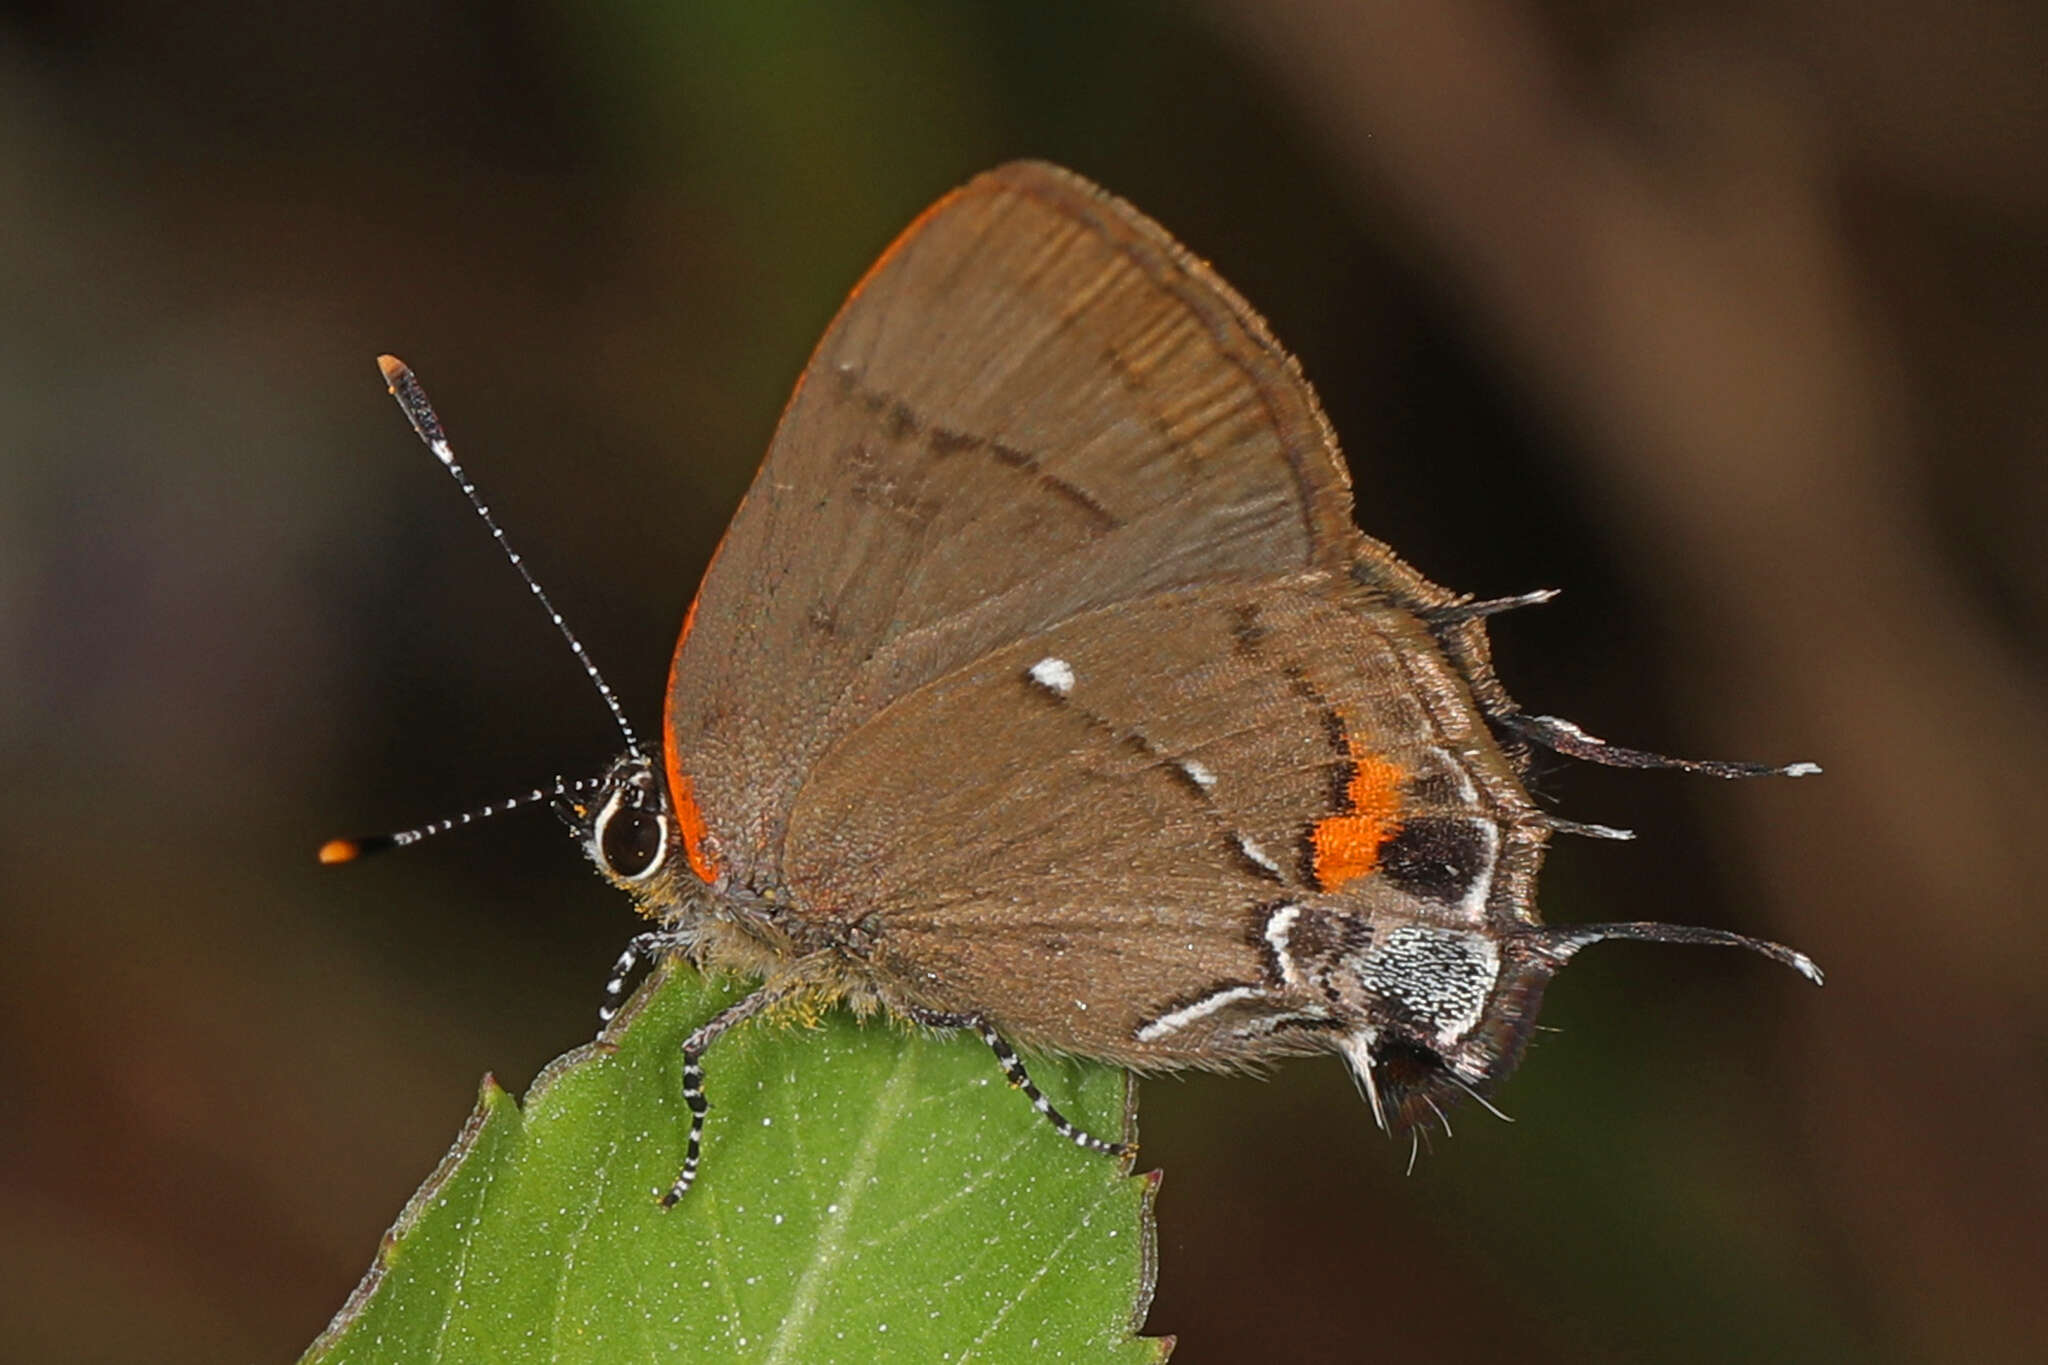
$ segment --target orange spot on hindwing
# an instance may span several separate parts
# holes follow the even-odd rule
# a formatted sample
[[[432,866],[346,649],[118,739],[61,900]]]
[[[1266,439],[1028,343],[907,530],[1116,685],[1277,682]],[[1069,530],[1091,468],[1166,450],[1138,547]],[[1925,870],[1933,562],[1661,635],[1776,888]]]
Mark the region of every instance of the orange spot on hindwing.
[[[1335,892],[1350,882],[1374,872],[1381,847],[1400,828],[1401,788],[1409,773],[1398,764],[1364,747],[1357,738],[1347,733],[1352,773],[1346,787],[1347,811],[1318,820],[1313,831],[1313,867],[1317,882],[1323,890]]]

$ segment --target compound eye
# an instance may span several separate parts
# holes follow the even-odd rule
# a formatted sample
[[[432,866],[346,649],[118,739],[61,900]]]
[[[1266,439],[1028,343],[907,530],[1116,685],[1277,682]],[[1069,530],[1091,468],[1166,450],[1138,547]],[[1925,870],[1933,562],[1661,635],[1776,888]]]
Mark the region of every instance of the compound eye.
[[[660,814],[625,806],[615,801],[601,814],[595,834],[595,841],[606,870],[622,880],[639,882],[658,871],[665,859],[668,841],[667,819]]]

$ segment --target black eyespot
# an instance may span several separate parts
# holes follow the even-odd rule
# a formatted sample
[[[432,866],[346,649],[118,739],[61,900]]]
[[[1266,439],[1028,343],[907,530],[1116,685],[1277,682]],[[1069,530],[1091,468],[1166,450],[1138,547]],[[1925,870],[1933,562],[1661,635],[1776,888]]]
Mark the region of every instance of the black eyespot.
[[[623,880],[634,881],[650,876],[659,868],[665,857],[667,842],[667,821],[659,814],[614,804],[600,819],[596,835],[597,846],[606,869]]]
[[[1379,871],[1414,896],[1442,904],[1459,905],[1480,878],[1491,871],[1497,837],[1491,826],[1473,819],[1425,816],[1409,820],[1379,850]]]
[[[1413,1039],[1395,1035],[1384,1037],[1374,1049],[1372,1057],[1384,1083],[1405,1090],[1421,1086],[1441,1076],[1448,1068],[1439,1050]]]

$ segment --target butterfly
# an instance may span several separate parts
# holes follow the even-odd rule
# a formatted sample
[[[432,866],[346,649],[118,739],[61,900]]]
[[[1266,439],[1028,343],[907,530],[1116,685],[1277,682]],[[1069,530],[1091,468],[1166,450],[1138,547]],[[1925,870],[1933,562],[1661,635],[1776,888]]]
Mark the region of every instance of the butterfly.
[[[1143,214],[1068,171],[1027,161],[988,172],[930,207],[855,288],[805,368],[760,470],[689,606],[670,672],[659,755],[626,731],[628,750],[601,776],[551,793],[591,858],[654,925],[631,942],[607,985],[607,1019],[641,960],[671,958],[760,982],[685,1041],[686,1160],[663,1202],[679,1201],[698,1174],[707,1110],[704,1057],[723,1033],[781,1003],[834,1004],[982,1036],[1013,1083],[1069,1141],[1116,1156],[1129,1148],[1076,1127],[1033,1085],[1019,1051],[1082,1057],[1139,1072],[1255,1070],[1284,1057],[1334,1053],[1348,1065],[1383,1129],[1417,1131],[1463,1095],[1483,1103],[1520,1059],[1551,976],[1582,947],[1611,938],[1746,947],[1821,979],[1805,954],[1733,932],[1649,923],[1545,926],[1534,907],[1537,871],[1553,834],[1627,835],[1553,816],[1525,787],[1531,745],[1598,762],[1735,776],[1808,774],[1817,768],[1678,760],[1610,744],[1511,701],[1491,667],[1486,619],[1551,594],[1481,601],[1436,586],[1355,525],[1348,475],[1335,436],[1299,366],[1229,285]],[[422,436],[461,475],[412,373],[387,357],[385,374]]]

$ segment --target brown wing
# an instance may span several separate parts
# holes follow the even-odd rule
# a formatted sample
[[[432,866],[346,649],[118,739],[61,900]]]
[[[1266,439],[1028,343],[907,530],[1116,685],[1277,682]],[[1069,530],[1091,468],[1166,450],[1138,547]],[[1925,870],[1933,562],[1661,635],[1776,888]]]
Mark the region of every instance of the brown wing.
[[[1323,1000],[1301,964],[1341,958],[1341,945],[1307,943],[1311,929],[1418,923],[1469,928],[1522,912],[1515,893],[1541,850],[1528,801],[1455,672],[1416,618],[1342,576],[1312,573],[1258,583],[1174,591],[1077,616],[981,658],[902,697],[835,744],[812,773],[790,817],[785,874],[805,913],[858,926],[907,1004],[986,1014],[1020,1042],[1139,1066],[1228,1065],[1245,1053],[1315,1048]],[[1292,946],[1274,938],[1274,913],[1297,906]]]
[[[1235,293],[1145,217],[1072,174],[1023,162],[986,174],[938,204],[904,233],[850,298],[807,366],[764,464],[703,584],[674,663],[665,728],[670,777],[697,872],[760,888],[780,884],[779,851],[795,792],[827,747],[896,698],[1006,644],[1092,609],[1187,585],[1263,579],[1311,568],[1343,572],[1361,540],[1351,523],[1347,477],[1328,426],[1294,364]]]

